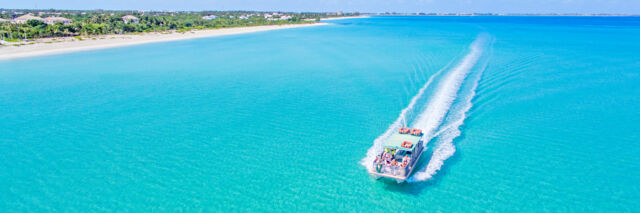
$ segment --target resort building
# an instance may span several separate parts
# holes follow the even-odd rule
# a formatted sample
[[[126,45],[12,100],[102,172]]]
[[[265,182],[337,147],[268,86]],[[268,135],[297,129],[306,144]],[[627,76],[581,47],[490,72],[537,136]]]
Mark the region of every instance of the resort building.
[[[66,18],[60,17],[48,17],[44,19],[44,21],[46,24],[53,25],[57,23],[63,23],[65,25],[72,24],[72,20]]]
[[[217,18],[217,16],[215,15],[210,15],[206,16],[203,16],[202,19],[207,20],[213,20]]]
[[[122,17],[123,21],[125,24],[132,23],[139,23],[139,18],[136,17],[132,15],[126,15]]]
[[[50,12],[44,11],[40,11],[36,14],[39,16],[46,15],[62,15],[62,13],[58,12]]]
[[[0,18],[0,22],[7,22],[10,20]]]
[[[286,15],[282,15],[282,16],[275,18],[277,17],[271,16],[268,18],[266,19],[272,21],[284,20],[288,20],[292,18],[292,16]]]
[[[44,19],[40,18],[41,17],[34,16],[30,14],[26,14],[12,20],[12,23],[21,24],[23,24],[30,20],[36,20],[43,21],[44,23]]]
[[[278,19],[281,20],[288,20],[292,18],[291,16],[287,15],[283,15]]]

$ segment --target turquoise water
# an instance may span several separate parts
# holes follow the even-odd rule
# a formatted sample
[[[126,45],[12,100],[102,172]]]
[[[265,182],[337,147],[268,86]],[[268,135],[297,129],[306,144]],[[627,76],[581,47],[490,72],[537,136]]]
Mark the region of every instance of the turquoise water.
[[[640,208],[640,69],[640,17],[373,17],[332,21],[332,25],[142,45],[4,61],[0,61],[0,209],[10,212],[39,211],[271,211],[282,212],[317,211],[396,212],[471,211],[634,212]],[[405,123],[429,130],[425,136],[429,141],[418,170],[407,184],[376,180],[369,176],[362,162],[386,133]]]

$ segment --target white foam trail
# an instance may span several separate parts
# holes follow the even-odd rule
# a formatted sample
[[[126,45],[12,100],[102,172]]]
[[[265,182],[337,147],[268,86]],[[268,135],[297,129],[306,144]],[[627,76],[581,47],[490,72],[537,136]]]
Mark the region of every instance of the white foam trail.
[[[430,77],[426,83],[420,88],[417,94],[413,96],[410,102],[407,107],[402,110],[399,116],[388,128],[383,134],[379,136],[374,140],[374,144],[367,152],[366,157],[359,162],[368,169],[373,171],[372,163],[376,156],[382,149],[382,142],[389,138],[398,128],[402,126],[406,126],[408,113],[413,110],[417,102],[423,95],[425,91],[433,81],[435,77],[441,74],[453,61],[452,61]]]
[[[486,66],[486,62],[481,68],[472,80],[472,84],[469,89],[469,93],[463,96],[459,105],[450,110],[448,110],[455,99],[459,89],[466,75],[470,72],[482,53],[481,45],[484,45],[486,38],[480,38],[481,42],[478,41],[474,42],[477,46],[472,45],[471,58],[464,58],[469,60],[463,60],[460,67],[466,70],[460,70],[460,73],[454,73],[456,78],[452,77],[451,88],[447,92],[455,90],[452,96],[443,97],[447,102],[441,106],[446,105],[449,114],[447,120],[452,120],[449,124],[437,132],[428,136],[429,139],[439,136],[438,141],[438,146],[434,152],[426,167],[416,173],[408,180],[409,182],[422,181],[429,179],[441,168],[445,161],[455,153],[456,149],[452,141],[461,134],[459,128],[463,123],[467,112],[472,106],[472,100],[476,93],[475,91],[479,81]],[[438,114],[438,118],[433,119],[441,119],[437,122],[429,120],[424,122],[425,125],[439,125],[447,111],[442,114]],[[428,126],[432,133],[437,127]],[[422,113],[426,116],[430,116],[430,114]],[[434,110],[440,113],[440,111]],[[468,64],[464,62],[469,62]]]
[[[413,127],[422,129],[424,133],[424,140],[428,141],[434,137],[434,132],[440,125],[447,113],[450,107],[455,100],[462,83],[468,74],[475,65],[482,53],[484,44],[487,39],[483,36],[479,36],[470,46],[470,51],[462,60],[459,64],[455,67],[439,82],[439,86],[433,96],[428,103],[426,108],[418,117],[413,125]]]

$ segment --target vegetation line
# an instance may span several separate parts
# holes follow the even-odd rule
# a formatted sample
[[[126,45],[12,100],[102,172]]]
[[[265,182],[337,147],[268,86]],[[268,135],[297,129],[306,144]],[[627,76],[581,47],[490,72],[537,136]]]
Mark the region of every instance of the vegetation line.
[[[317,22],[322,18],[351,16],[359,14],[325,13],[294,13],[272,12],[231,11],[175,12],[153,11],[116,11],[94,10],[89,11],[71,10],[16,10],[0,9],[0,37],[5,45],[11,42],[25,42],[40,38],[63,37],[87,37],[95,35],[140,33],[147,32],[160,32],[167,31],[186,32],[192,30],[271,25],[312,23]]]

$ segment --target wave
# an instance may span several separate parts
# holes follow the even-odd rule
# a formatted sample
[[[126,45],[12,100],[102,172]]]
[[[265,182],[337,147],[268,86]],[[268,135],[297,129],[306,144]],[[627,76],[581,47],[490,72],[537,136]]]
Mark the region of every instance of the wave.
[[[437,145],[427,165],[413,175],[408,181],[412,182],[428,180],[443,166],[445,160],[452,156],[457,151],[452,141],[461,134],[459,127],[463,124],[468,111],[472,106],[472,100],[476,93],[475,91],[486,67],[488,59],[470,79],[471,84],[459,91],[466,77],[473,69],[479,60],[489,39],[489,35],[481,35],[471,46],[471,51],[443,82],[436,95],[430,102],[428,107],[420,116],[415,125],[419,128],[424,128],[426,133],[424,140],[428,141],[436,137],[438,138]],[[438,132],[433,132],[440,126],[446,115],[446,125],[440,128]],[[458,104],[452,107],[455,100]],[[463,97],[458,97],[459,93]]]

